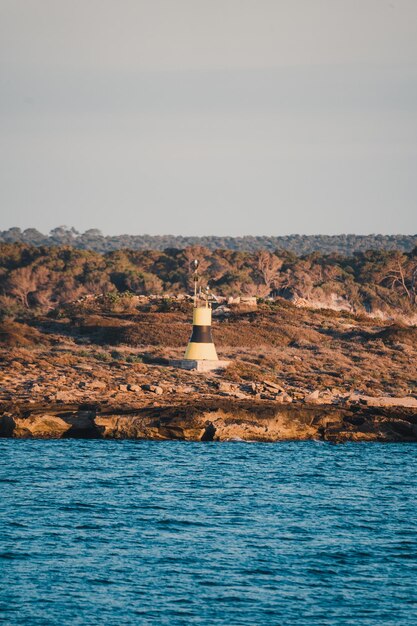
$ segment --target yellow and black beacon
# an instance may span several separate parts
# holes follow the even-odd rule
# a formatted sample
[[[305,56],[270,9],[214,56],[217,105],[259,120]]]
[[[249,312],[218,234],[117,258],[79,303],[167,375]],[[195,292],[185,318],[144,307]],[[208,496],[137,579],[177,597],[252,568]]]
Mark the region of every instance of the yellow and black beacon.
[[[184,360],[201,360],[218,361],[216,349],[213,342],[211,330],[212,314],[212,308],[211,301],[216,299],[214,295],[210,292],[208,284],[205,290],[202,291],[201,286],[198,288],[199,281],[198,268],[198,260],[193,260],[194,272],[193,278],[194,284],[193,311],[193,324],[191,337],[185,352]]]

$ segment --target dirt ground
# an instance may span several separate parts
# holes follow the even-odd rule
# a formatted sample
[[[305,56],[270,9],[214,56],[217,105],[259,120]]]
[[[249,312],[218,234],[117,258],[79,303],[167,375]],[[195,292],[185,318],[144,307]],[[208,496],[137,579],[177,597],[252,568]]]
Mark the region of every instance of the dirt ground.
[[[85,315],[75,319],[43,317],[26,323],[4,322],[0,329],[0,402],[103,402],[110,404],[143,406],[192,397],[207,398],[222,395],[239,398],[251,397],[282,402],[302,400],[310,396],[316,401],[333,402],[360,395],[371,397],[396,396],[417,396],[417,328],[401,326],[371,318],[332,311],[301,309],[286,302],[270,307],[264,305],[255,310],[229,312],[213,319],[213,335],[219,358],[232,361],[228,370],[205,374],[174,369],[168,365],[168,359],[182,358],[191,330],[191,311],[141,311],[127,315],[103,314]]]

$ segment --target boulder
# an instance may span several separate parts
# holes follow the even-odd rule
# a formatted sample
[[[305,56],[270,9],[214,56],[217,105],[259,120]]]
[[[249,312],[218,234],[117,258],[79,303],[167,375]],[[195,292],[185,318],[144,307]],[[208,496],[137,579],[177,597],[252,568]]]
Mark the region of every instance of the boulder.
[[[143,386],[142,384],[142,389],[146,391],[149,391],[158,395],[162,395],[163,394],[163,390],[161,386],[149,384],[144,384]]]
[[[140,385],[134,384],[129,384],[128,386],[128,390],[132,392],[139,393],[143,392],[142,391],[142,389]]]
[[[282,392],[278,394],[277,394],[275,398],[276,401],[282,403],[289,403],[293,402],[293,398],[287,393],[286,392]]]
[[[71,426],[67,421],[55,415],[42,414],[24,419],[15,418],[15,422],[16,424],[13,435],[15,437],[27,437],[50,438],[61,438],[70,430]]]

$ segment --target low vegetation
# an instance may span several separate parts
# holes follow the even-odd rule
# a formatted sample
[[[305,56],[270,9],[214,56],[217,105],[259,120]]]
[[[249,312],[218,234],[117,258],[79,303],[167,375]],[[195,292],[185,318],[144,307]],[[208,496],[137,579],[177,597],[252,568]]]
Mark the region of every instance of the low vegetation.
[[[243,386],[266,381],[281,385],[295,399],[317,389],[335,394],[359,392],[371,396],[417,394],[417,327],[389,323],[344,312],[300,308],[279,298],[275,303],[260,304],[255,311],[241,311],[238,306],[213,320],[213,333],[219,357],[233,363],[220,379]],[[172,309],[151,312],[145,305],[134,313],[110,313],[104,310],[91,313],[82,308],[72,309],[71,316],[65,316],[65,306],[59,316],[39,315],[24,322],[5,320],[0,325],[0,359],[4,377],[8,378],[6,397],[31,397],[33,382],[53,395],[57,389],[69,389],[79,401],[89,401],[92,381],[106,381],[110,396],[120,401],[119,384],[159,384],[164,389],[187,385],[200,394],[214,393],[210,377],[197,377],[192,373],[165,367],[169,359],[182,358],[190,333],[191,303],[185,304],[182,309],[172,302]],[[134,395],[130,394],[122,402],[134,401]]]

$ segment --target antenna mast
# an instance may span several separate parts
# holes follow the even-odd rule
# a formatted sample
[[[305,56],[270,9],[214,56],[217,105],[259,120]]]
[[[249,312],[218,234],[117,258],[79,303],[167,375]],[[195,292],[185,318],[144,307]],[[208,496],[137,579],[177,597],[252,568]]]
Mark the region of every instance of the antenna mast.
[[[193,281],[194,279],[194,307],[197,307],[197,287],[199,278],[197,273],[199,262],[196,258],[193,262],[194,270]]]

